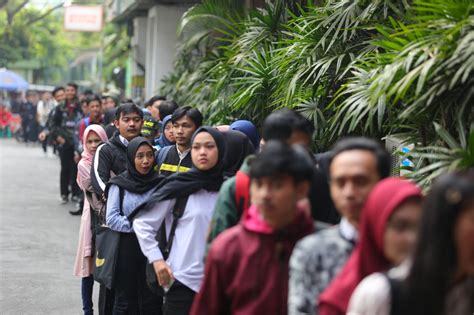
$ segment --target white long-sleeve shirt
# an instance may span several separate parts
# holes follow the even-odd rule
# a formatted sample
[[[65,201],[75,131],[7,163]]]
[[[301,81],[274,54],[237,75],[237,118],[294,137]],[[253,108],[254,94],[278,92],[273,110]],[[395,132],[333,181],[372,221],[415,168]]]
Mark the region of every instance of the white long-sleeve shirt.
[[[197,293],[204,275],[204,261],[203,261],[209,224],[212,218],[216,201],[219,192],[209,192],[205,190],[200,190],[189,196],[183,216],[179,219],[174,238],[170,254],[166,262],[170,267],[176,279]],[[158,260],[164,259],[155,238],[158,230],[165,219],[167,237],[169,240],[169,235],[173,220],[173,216],[172,212],[176,199],[165,200],[156,204],[152,209],[139,213],[133,222],[133,228],[137,236],[142,251],[151,263]]]

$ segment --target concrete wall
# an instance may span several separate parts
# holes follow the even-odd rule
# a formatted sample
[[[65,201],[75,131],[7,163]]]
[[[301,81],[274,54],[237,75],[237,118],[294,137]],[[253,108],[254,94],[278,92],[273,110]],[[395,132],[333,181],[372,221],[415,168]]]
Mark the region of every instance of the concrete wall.
[[[160,81],[166,74],[172,70],[176,48],[177,40],[176,32],[177,26],[183,14],[191,5],[164,5],[160,4],[153,7],[148,11],[146,59],[145,88],[145,100],[156,94],[157,94],[160,87]]]

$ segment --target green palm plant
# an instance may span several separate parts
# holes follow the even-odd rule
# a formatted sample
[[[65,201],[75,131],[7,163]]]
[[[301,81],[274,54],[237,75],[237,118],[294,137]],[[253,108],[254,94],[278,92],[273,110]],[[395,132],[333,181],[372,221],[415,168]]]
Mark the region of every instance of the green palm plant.
[[[468,129],[458,124],[458,140],[439,124],[433,123],[436,133],[439,138],[436,145],[432,145],[424,147],[416,148],[406,156],[416,161],[413,167],[402,167],[412,172],[407,176],[415,180],[422,186],[426,188],[430,186],[433,180],[440,175],[446,172],[461,169],[474,168],[474,123],[472,123]],[[458,122],[461,123],[460,119]]]
[[[383,38],[371,42],[380,49],[359,61],[351,69],[353,75],[339,92],[328,108],[336,113],[331,122],[332,135],[336,136],[357,131],[371,134],[401,132],[407,125],[419,130],[410,140],[427,145],[431,140],[424,136],[430,134],[430,122],[438,121],[451,132],[454,114],[460,107],[472,102],[474,90],[474,4],[470,1],[414,1],[409,17],[410,23],[395,22],[392,18],[392,27],[377,27]]]

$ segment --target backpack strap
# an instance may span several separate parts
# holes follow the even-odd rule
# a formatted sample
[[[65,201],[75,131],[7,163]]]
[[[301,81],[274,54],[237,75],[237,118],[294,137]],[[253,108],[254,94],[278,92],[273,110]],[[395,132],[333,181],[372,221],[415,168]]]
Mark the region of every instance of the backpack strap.
[[[399,315],[403,314],[401,307],[402,306],[401,287],[401,280],[393,278],[388,275],[388,273],[384,273],[385,276],[389,284],[390,288],[391,300],[390,311],[390,315]]]
[[[87,128],[90,124],[90,117],[86,117],[84,120],[85,128]]]
[[[160,239],[162,243],[160,247],[164,260],[166,260],[169,256],[174,238],[175,233],[179,219],[183,216],[186,206],[189,195],[184,197],[177,198],[173,210],[173,220],[168,240],[166,237],[166,232],[165,223],[164,221],[161,227],[159,233],[161,233],[161,237]]]
[[[239,216],[242,218],[246,211],[250,206],[250,198],[249,194],[250,178],[247,174],[239,170],[236,172],[235,191],[235,201]]]
[[[161,165],[165,160],[168,154],[168,153],[173,146],[174,145],[169,145],[171,146],[166,146],[160,149],[158,152],[156,160],[157,168],[159,172]]]

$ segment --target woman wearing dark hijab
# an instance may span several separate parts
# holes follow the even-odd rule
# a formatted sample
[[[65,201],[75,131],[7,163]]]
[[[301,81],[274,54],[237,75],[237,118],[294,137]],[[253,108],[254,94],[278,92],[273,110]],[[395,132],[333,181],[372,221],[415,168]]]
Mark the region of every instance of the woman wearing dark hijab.
[[[253,123],[247,120],[238,120],[234,122],[228,127],[232,130],[236,130],[241,132],[245,134],[249,139],[252,143],[255,149],[255,150],[259,151],[260,141],[261,139],[257,129]]]
[[[165,182],[149,201],[140,206],[141,210],[134,220],[133,227],[137,235],[142,251],[153,265],[159,285],[166,291],[163,308],[163,315],[171,314],[175,315],[188,314],[194,297],[198,290],[204,275],[204,255],[208,226],[212,216],[219,189],[223,181],[223,160],[225,153],[225,142],[221,133],[211,127],[201,127],[194,133],[191,143],[192,169],[185,173],[177,173],[167,178]],[[167,238],[173,244],[168,256],[165,260],[164,253],[160,249],[155,235],[164,221]],[[181,202],[182,198],[187,198],[184,207],[184,211],[173,233],[170,233],[173,225],[173,210],[177,201]]]
[[[224,159],[224,176],[225,178],[234,176],[241,166],[247,156],[254,153],[255,149],[252,143],[245,134],[239,131],[229,130],[223,133],[225,141],[226,147],[226,153]]]
[[[115,300],[113,310],[113,314],[158,314],[160,309],[159,300],[147,287],[145,277],[146,258],[141,251],[135,234],[127,217],[137,206],[147,200],[156,189],[162,178],[157,173],[153,171],[154,161],[153,149],[147,140],[141,136],[130,141],[127,150],[127,170],[110,180],[107,190],[107,208],[106,223],[113,230],[121,232],[116,270]]]
[[[160,137],[155,141],[155,145],[159,146],[159,148],[162,148],[166,146],[173,145],[175,144],[175,142],[172,130],[173,125],[171,119],[172,115],[167,115],[162,121]]]

